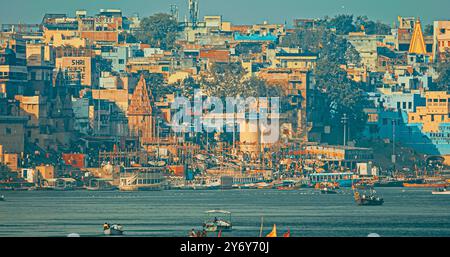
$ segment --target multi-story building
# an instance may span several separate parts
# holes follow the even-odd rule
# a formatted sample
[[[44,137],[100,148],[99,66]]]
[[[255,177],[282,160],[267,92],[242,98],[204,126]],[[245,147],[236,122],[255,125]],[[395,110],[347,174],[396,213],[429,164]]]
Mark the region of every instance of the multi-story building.
[[[28,79],[26,48],[26,43],[20,35],[13,32],[1,32],[0,35],[0,96],[5,96],[12,99],[17,94],[23,94],[26,88]]]
[[[446,21],[435,21],[434,24],[434,34],[433,39],[434,37],[433,52],[433,58],[436,59],[439,57],[445,57],[444,53],[449,52],[450,50],[450,21],[448,20]]]
[[[127,46],[106,46],[101,48],[101,56],[103,59],[110,60],[111,62],[111,67],[112,71],[120,73],[122,73],[126,71],[126,67],[128,60],[128,55],[129,51]]]
[[[354,33],[350,33],[347,38],[349,42],[353,45],[355,49],[359,54],[361,58],[361,63],[368,69],[372,71],[376,71],[378,67],[377,68],[378,54],[378,49],[384,40],[385,36],[381,35],[367,35],[363,32],[356,32]]]
[[[411,147],[420,153],[427,155],[428,157],[435,156],[441,156],[445,159],[446,163],[450,163],[450,94],[443,91],[430,91],[425,93],[426,102],[424,106],[417,106],[415,112],[409,112],[407,116],[404,116],[403,122],[406,126],[400,126],[399,131],[399,139],[402,144]]]

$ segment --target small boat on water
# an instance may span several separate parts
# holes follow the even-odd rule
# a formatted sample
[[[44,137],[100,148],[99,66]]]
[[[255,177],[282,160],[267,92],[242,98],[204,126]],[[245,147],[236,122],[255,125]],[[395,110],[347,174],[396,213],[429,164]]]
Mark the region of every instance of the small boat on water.
[[[447,190],[447,188],[439,188],[433,191],[432,192],[433,195],[450,195],[450,190]]]
[[[389,178],[391,177],[387,178],[380,179],[374,183],[374,187],[404,187],[404,184],[421,184],[423,183],[423,179],[415,179],[395,178]]]
[[[0,195],[0,201],[5,201],[6,200],[4,195]]]
[[[326,182],[322,182],[315,185],[315,188],[320,190],[322,194],[337,194],[337,193],[336,189],[338,188],[338,184],[336,183]]]
[[[379,206],[383,204],[384,203],[384,199],[378,196],[375,190],[372,189],[367,192],[364,192],[354,191],[354,198],[356,203],[361,206]]]
[[[206,212],[207,216],[208,216],[203,225],[203,229],[207,232],[216,232],[220,231],[224,232],[233,230],[232,229],[231,214],[231,212],[222,210],[211,210]]]
[[[447,184],[445,183],[429,183],[419,184],[403,183],[403,186],[409,188],[442,188],[447,186]]]
[[[324,194],[337,194],[337,191],[333,188],[325,187],[321,189],[321,193]]]
[[[118,224],[116,225],[115,223],[114,225],[104,224],[103,228],[105,236],[106,235],[123,235],[123,233],[124,231],[122,226]]]

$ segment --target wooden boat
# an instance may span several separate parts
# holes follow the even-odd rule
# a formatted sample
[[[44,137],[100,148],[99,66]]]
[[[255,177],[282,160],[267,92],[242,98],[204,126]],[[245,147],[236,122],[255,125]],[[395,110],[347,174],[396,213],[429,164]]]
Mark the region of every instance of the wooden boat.
[[[297,188],[293,186],[280,186],[276,188],[278,189],[277,190],[285,191],[289,191],[294,190]]]
[[[336,189],[338,188],[338,184],[337,183],[325,182],[320,182],[315,185],[315,189],[319,189],[320,190],[322,194],[337,194],[337,193]]]
[[[439,188],[433,191],[432,192],[433,195],[450,195],[450,190],[448,190],[445,188]]]
[[[321,193],[324,194],[337,194],[337,191],[332,188],[325,187],[321,189]]]
[[[110,225],[112,226],[104,227],[104,234],[107,235],[123,235],[123,227],[120,225]]]
[[[443,183],[432,183],[417,184],[407,183],[403,183],[403,186],[409,188],[442,188],[447,186],[447,184]]]
[[[379,206],[383,204],[384,203],[384,199],[376,195],[376,194],[375,190],[371,190],[368,192],[361,192],[361,193],[357,191],[354,192],[354,198],[356,203],[361,206]]]
[[[232,212],[221,210],[211,210],[206,212],[206,213],[208,217],[205,221],[203,225],[203,229],[207,232],[211,232],[224,231],[222,232],[230,231],[232,230],[231,213]]]

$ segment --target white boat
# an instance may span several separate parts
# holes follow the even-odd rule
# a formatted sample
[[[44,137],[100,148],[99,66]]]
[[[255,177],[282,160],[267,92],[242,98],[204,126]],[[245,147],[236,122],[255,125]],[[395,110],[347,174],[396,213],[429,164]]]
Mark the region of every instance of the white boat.
[[[6,200],[4,196],[5,195],[1,195],[0,197],[0,201],[5,201]]]
[[[120,225],[111,225],[110,227],[106,228],[104,228],[104,234],[107,235],[123,235],[123,227]]]
[[[206,212],[207,216],[208,216],[203,225],[203,227],[206,232],[217,232],[222,231],[224,232],[233,230],[232,229],[231,216],[231,212],[222,210],[211,210]]]
[[[450,195],[450,191],[445,188],[440,188],[434,191],[432,191],[432,194],[435,195]]]

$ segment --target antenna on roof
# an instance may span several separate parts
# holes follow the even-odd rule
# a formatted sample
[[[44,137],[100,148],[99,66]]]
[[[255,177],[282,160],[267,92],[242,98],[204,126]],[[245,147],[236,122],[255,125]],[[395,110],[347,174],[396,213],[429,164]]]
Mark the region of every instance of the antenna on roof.
[[[179,10],[177,5],[173,4],[171,4],[170,7],[170,13],[174,20],[175,19],[178,23],[179,19]]]
[[[191,23],[192,27],[195,27],[197,24],[199,16],[199,7],[198,0],[188,0],[189,12],[189,22]]]

